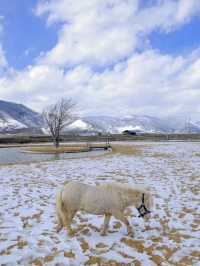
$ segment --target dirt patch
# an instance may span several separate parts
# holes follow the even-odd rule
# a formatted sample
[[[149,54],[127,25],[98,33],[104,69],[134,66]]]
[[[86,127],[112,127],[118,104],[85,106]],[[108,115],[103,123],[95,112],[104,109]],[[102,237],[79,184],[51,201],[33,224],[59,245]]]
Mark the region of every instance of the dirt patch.
[[[65,251],[64,253],[64,257],[73,258],[75,258],[75,254],[71,251]]]
[[[121,241],[123,243],[137,250],[141,253],[144,252],[144,241],[140,240],[135,240],[126,238],[122,238]]]

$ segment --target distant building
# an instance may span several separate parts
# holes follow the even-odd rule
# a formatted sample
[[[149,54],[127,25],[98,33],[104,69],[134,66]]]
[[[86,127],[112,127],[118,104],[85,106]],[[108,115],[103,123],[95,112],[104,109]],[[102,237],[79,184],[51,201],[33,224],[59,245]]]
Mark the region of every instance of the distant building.
[[[137,135],[136,131],[132,130],[124,130],[122,133],[125,135]]]

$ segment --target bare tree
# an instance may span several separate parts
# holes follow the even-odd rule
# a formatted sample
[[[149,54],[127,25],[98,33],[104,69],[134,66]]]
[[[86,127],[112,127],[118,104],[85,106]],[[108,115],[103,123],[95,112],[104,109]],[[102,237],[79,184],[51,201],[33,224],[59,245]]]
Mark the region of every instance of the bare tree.
[[[73,118],[73,112],[75,105],[75,103],[70,99],[62,98],[54,104],[50,105],[43,110],[43,117],[50,133],[52,137],[55,147],[58,148],[60,143],[60,135],[64,127],[68,125],[72,122]]]

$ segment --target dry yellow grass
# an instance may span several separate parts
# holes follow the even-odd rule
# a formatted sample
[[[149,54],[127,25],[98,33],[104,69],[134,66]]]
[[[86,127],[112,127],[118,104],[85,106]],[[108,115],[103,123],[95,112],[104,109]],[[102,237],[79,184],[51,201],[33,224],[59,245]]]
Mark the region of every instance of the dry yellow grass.
[[[133,155],[138,156],[136,155],[141,155],[143,151],[143,148],[147,147],[144,145],[136,145],[120,144],[112,144],[111,146],[113,154],[114,153],[118,153],[122,155]]]
[[[24,152],[41,153],[49,154],[64,153],[70,153],[83,152],[87,152],[91,149],[87,146],[85,145],[79,146],[75,146],[75,145],[73,146],[61,146],[58,148],[53,147],[55,146],[40,146],[28,147],[22,151],[24,151]]]
[[[64,257],[73,258],[75,258],[75,254],[71,251],[65,251],[64,253]]]
[[[40,153],[52,154],[59,153],[70,153],[83,152],[87,152],[95,148],[101,149],[105,149],[107,148],[106,144],[102,143],[87,144],[83,144],[79,143],[81,144],[76,144],[60,145],[60,147],[56,148],[55,146],[51,145],[43,145],[29,146],[24,148],[23,151],[23,152]]]

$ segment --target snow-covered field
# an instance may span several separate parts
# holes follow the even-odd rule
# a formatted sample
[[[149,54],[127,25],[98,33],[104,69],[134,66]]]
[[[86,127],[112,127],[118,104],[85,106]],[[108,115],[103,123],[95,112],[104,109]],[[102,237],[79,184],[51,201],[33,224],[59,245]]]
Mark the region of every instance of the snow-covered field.
[[[156,265],[181,265],[199,265],[200,251],[200,143],[152,143],[144,144],[140,147],[141,143],[135,144],[143,152],[134,154],[108,154],[104,156],[89,158],[71,159],[60,161],[22,165],[0,166],[0,265],[58,265],[143,265],[147,266]],[[137,217],[137,211],[133,209],[129,212],[129,220],[135,231],[135,238],[127,237],[125,226],[113,218],[108,235],[103,237],[99,233],[104,217],[91,215],[84,213],[78,213],[73,223],[74,237],[70,238],[64,230],[56,234],[55,197],[57,188],[70,179],[92,184],[110,181],[115,181],[133,184],[141,184],[149,187],[153,192],[155,200],[155,208],[150,222],[144,223],[143,219]]]

